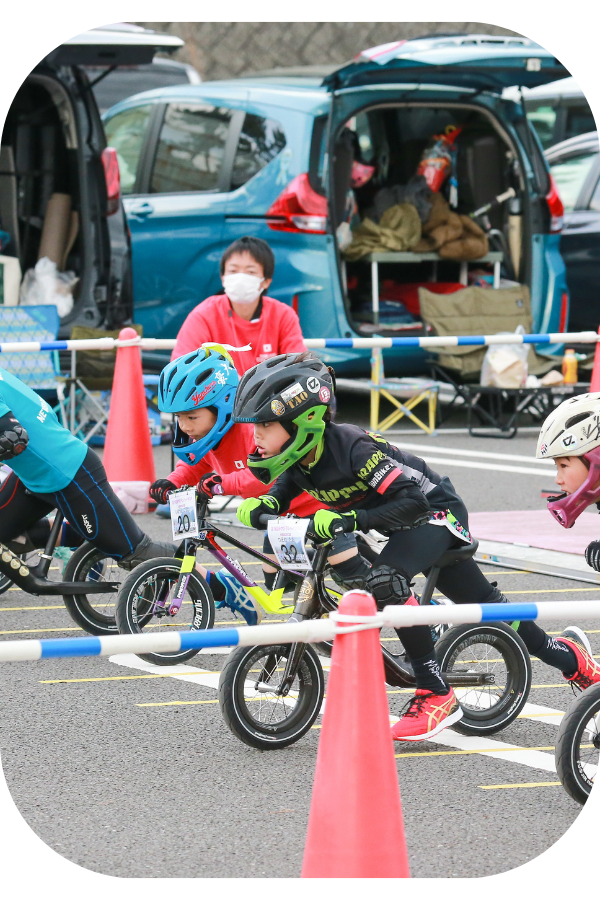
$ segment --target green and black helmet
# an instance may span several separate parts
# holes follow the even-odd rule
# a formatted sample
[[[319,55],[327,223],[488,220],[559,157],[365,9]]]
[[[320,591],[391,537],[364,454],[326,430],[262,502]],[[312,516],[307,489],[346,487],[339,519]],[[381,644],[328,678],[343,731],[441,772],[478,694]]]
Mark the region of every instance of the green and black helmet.
[[[318,358],[303,353],[280,355],[269,359],[248,370],[241,380],[237,390],[234,411],[234,421],[240,423],[255,423],[280,422],[291,436],[276,456],[264,458],[257,451],[249,455],[247,462],[254,475],[264,484],[269,484],[291,466],[300,460],[319,443],[325,428],[324,415],[335,391],[335,377],[333,371]]]

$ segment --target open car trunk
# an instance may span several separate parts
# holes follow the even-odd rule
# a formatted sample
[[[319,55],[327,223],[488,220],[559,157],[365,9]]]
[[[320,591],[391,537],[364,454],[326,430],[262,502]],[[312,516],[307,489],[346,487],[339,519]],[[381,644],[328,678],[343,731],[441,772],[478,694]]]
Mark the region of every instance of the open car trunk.
[[[468,251],[456,253],[456,257],[409,261],[387,261],[379,264],[379,322],[375,324],[372,306],[372,269],[366,252],[371,236],[361,243],[365,225],[388,226],[390,211],[400,208],[398,230],[400,243],[404,235],[408,244],[395,249],[427,252],[427,230],[435,215],[453,214],[466,217],[511,189],[515,195],[473,220],[481,228],[480,247],[503,255],[501,288],[527,282],[530,270],[527,205],[520,155],[510,136],[488,109],[464,103],[387,102],[369,105],[347,121],[337,137],[331,157],[331,201],[332,227],[337,237],[348,320],[358,333],[402,334],[423,333],[419,296],[419,286],[437,293],[451,293],[469,284],[493,287],[493,264],[468,261]],[[424,154],[437,138],[455,128],[459,130],[454,142],[454,161],[451,176],[446,177],[440,190],[432,193],[418,167]],[[354,162],[373,168],[373,174],[363,186],[351,186]],[[385,240],[379,247],[375,228],[373,252],[386,252]]]
[[[35,302],[34,269],[40,260],[47,259],[56,267],[52,271],[55,280],[58,312],[63,325],[78,319],[97,325],[106,315],[110,274],[110,243],[106,212],[106,195],[104,175],[98,153],[92,155],[82,144],[75,107],[78,101],[71,96],[64,83],[40,69],[28,77],[19,90],[9,110],[2,137],[0,164],[0,227],[11,236],[4,253],[18,260],[23,281],[19,296],[4,297],[5,304],[15,305],[25,299],[28,283],[33,293],[27,302]]]

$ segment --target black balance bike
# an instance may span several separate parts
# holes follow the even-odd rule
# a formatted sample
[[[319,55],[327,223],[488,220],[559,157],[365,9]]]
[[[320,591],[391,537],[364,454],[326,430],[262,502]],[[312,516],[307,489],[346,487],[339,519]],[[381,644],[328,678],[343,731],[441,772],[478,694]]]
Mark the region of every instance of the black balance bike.
[[[74,552],[64,568],[62,581],[49,580],[48,575],[64,519],[63,514],[57,511],[46,545],[41,551],[36,551],[39,555],[39,563],[33,567],[25,559],[0,543],[0,586],[6,591],[11,584],[30,594],[40,596],[61,596],[70,615],[77,625],[90,634],[101,635],[118,633],[115,617],[115,596],[126,573],[118,569],[117,564],[102,551],[86,542]]]
[[[600,760],[600,684],[595,684],[583,691],[562,719],[559,729],[555,749],[555,756],[558,775],[567,793],[580,804],[585,803],[591,791]]]
[[[299,740],[312,726],[320,711],[324,694],[324,673],[317,650],[329,657],[332,642],[305,644],[241,647],[230,654],[222,670],[219,687],[219,701],[225,721],[235,736],[250,746],[263,750],[283,748]],[[526,702],[531,684],[531,663],[523,641],[512,628],[502,623],[479,623],[432,630],[439,664],[447,681],[455,689],[464,717],[452,727],[466,735],[490,735],[506,727],[516,718]],[[313,546],[312,571],[296,577],[297,583],[294,598],[294,619],[318,619],[337,609],[337,598],[324,585],[330,541],[321,541],[311,529],[312,521],[306,534]],[[391,629],[382,629],[381,638],[386,682],[391,688],[414,689],[416,685],[414,674],[404,652],[393,654],[384,643],[398,641]],[[420,601],[422,605],[438,602],[432,596],[441,569],[472,557],[478,546],[477,541],[445,552],[429,573]],[[261,524],[266,524],[272,516],[261,516]]]

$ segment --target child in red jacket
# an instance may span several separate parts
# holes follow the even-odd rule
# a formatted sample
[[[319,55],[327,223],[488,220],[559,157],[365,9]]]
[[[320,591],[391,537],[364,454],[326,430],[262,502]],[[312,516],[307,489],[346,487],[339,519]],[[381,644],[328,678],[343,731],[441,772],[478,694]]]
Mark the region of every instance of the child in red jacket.
[[[176,414],[177,422],[173,447],[180,461],[168,478],[155,481],[150,488],[150,496],[160,504],[167,503],[169,492],[185,485],[197,485],[199,491],[210,497],[217,495],[238,495],[245,499],[265,494],[265,487],[247,467],[246,460],[254,448],[253,429],[251,425],[233,423],[232,412],[236,389],[239,379],[230,355],[219,345],[211,345],[172,362],[161,372],[158,402],[159,410]],[[198,570],[207,580],[216,601],[240,612],[249,624],[256,624],[260,616],[260,611],[239,583],[224,569],[210,573],[198,563]],[[329,562],[339,564],[358,553],[354,537],[343,535],[333,547]],[[290,511],[302,518],[312,517],[323,505],[308,494],[303,492],[291,504]],[[264,567],[266,588],[271,589],[277,569]],[[264,552],[274,559],[269,542],[265,536]]]

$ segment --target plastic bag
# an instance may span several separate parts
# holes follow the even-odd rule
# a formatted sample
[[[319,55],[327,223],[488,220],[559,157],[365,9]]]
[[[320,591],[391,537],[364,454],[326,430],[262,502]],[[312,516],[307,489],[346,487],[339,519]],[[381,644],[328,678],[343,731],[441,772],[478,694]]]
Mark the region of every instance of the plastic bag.
[[[55,263],[47,257],[42,257],[37,263],[34,269],[29,269],[25,274],[21,285],[19,299],[20,305],[56,305],[60,319],[72,312],[74,302],[72,292],[79,279],[73,271],[59,272]]]
[[[528,374],[528,362],[529,346],[525,344],[497,344],[489,347],[484,358],[481,371],[481,385],[485,386],[510,389],[525,387]],[[523,325],[519,325],[514,333],[519,334],[526,334]],[[501,332],[498,334],[512,334],[509,332]]]
[[[132,481],[130,482],[110,482],[112,488],[118,498],[131,514],[148,514],[150,481]]]
[[[424,176],[430,189],[436,193],[440,190],[453,167],[454,143],[461,131],[461,127],[448,126],[444,135],[433,135],[434,143],[427,146],[423,153],[416,174]]]

